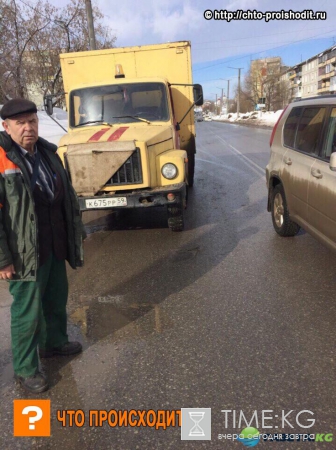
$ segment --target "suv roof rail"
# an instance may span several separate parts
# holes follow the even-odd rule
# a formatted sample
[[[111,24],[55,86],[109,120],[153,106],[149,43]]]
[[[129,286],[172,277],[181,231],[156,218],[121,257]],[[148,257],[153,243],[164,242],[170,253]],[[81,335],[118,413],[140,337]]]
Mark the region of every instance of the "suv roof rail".
[[[293,100],[293,103],[307,100],[313,100],[318,99],[331,98],[336,97],[336,94],[329,94],[327,95],[322,95],[311,97],[302,98],[296,99]]]

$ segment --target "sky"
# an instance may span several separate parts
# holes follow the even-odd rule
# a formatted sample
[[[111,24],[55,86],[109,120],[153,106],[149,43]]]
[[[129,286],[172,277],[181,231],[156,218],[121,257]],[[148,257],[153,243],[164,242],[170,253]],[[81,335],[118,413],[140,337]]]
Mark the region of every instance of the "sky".
[[[220,95],[222,89],[227,90],[227,80],[230,79],[230,97],[231,99],[238,80],[238,68],[241,68],[241,83],[249,70],[251,60],[271,56],[281,56],[284,65],[292,66],[311,57],[336,44],[336,2],[332,0],[282,0],[278,2],[271,0],[181,0],[97,0],[92,0],[92,5],[96,4],[104,14],[104,24],[109,26],[117,38],[116,47],[152,44],[185,40],[191,41],[192,55],[193,81],[202,84],[205,98],[213,100]],[[267,20],[255,17],[249,20],[204,19],[205,11],[210,11],[214,15],[216,9],[220,18],[229,13],[239,11],[254,11],[258,13],[288,11],[300,12],[308,10],[326,12],[326,20]],[[67,0],[49,0],[56,6],[65,6]]]

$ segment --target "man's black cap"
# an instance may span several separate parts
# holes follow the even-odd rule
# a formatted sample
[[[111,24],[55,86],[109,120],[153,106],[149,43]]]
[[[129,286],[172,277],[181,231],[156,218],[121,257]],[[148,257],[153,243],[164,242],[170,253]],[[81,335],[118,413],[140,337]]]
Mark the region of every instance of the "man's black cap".
[[[8,118],[12,118],[19,115],[31,113],[37,113],[37,108],[35,103],[31,101],[20,98],[16,98],[18,99],[13,99],[9,101],[2,107],[0,115],[3,120]]]

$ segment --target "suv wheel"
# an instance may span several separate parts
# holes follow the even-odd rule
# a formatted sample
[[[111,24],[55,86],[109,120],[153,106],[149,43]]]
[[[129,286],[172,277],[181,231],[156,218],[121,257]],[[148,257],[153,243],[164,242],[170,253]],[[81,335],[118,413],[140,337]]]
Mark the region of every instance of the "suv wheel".
[[[290,219],[283,187],[279,184],[273,189],[271,197],[271,208],[272,220],[275,231],[281,236],[284,237],[294,236],[300,231],[300,226],[294,222]]]

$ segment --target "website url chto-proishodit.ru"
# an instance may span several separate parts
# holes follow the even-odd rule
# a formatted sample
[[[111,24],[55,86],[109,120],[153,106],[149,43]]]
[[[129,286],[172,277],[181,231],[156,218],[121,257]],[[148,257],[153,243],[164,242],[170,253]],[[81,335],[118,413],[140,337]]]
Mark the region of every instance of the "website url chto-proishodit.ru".
[[[207,20],[221,20],[229,22],[233,20],[263,20],[267,22],[274,20],[327,20],[327,13],[324,11],[315,11],[306,9],[302,11],[285,10],[275,11],[267,11],[263,12],[255,10],[238,10],[234,11],[222,10],[208,10],[210,9],[204,11],[204,18]]]

